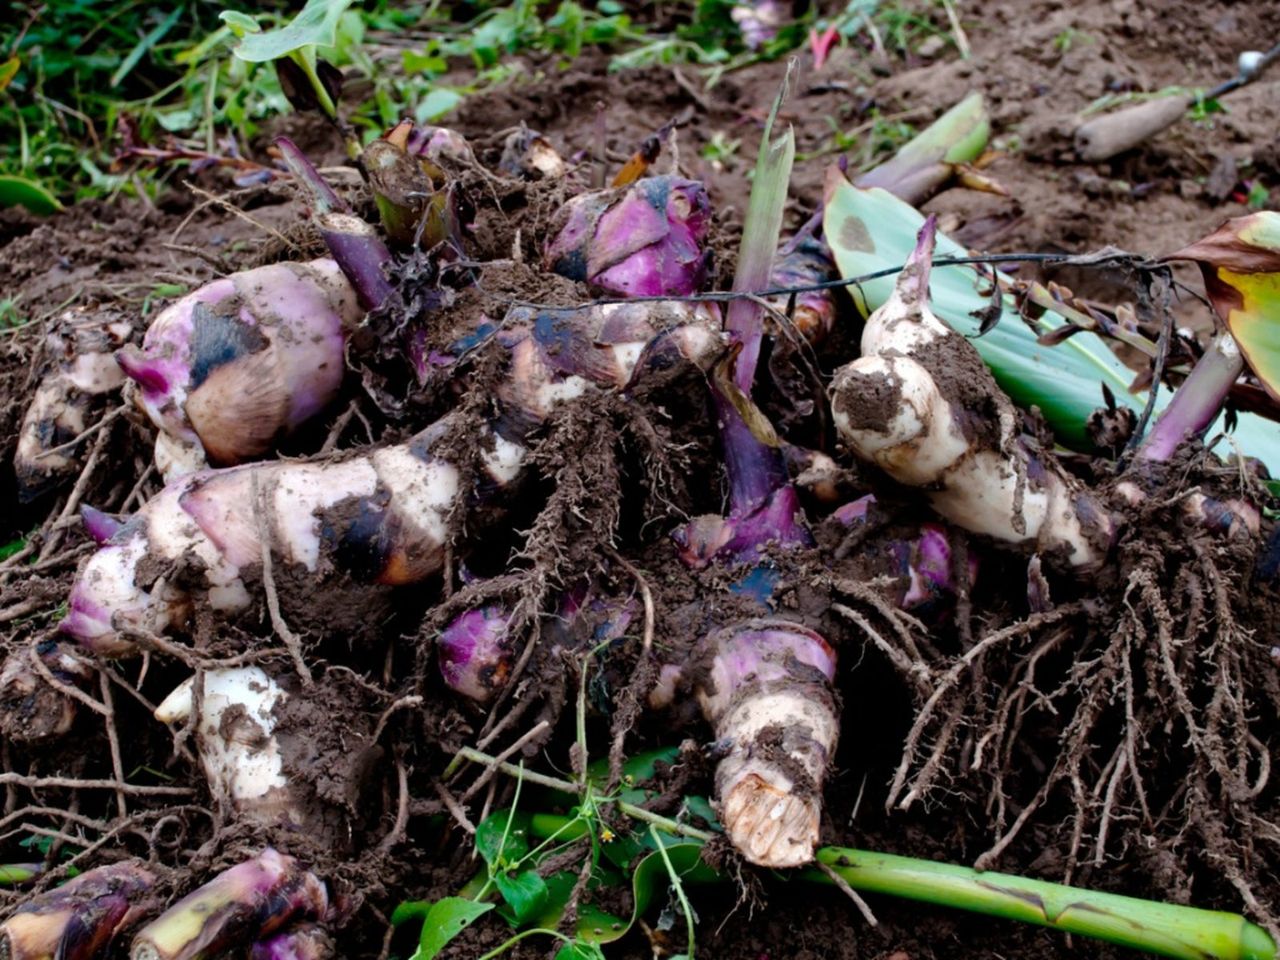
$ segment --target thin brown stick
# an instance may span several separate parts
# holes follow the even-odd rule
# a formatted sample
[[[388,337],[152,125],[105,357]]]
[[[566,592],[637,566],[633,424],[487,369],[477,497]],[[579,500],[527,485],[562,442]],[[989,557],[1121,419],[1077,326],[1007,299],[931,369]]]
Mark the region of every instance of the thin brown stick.
[[[417,695],[410,695],[398,699],[386,708],[376,724],[372,739],[375,744],[379,741],[392,714],[400,710],[420,706],[424,701],[424,697]]]
[[[26,775],[13,772],[2,772],[0,776],[0,784],[12,784],[33,789],[45,789],[60,788],[78,790],[122,790],[127,794],[141,796],[192,796],[196,791],[190,788],[178,787],[138,785],[103,779],[81,779],[69,777],[43,777]]]
[[[464,802],[469,799],[493,777],[499,771],[499,765],[507,760],[531,741],[545,732],[550,726],[549,722],[545,720],[535,725],[511,745],[497,755],[493,763],[487,766],[485,770],[477,780],[470,785],[460,799]]]
[[[54,676],[38,653],[37,644],[33,643],[28,647],[27,653],[30,662],[36,672],[40,674],[43,680],[60,693],[82,704],[94,712],[105,717],[110,715],[110,711],[102,704],[74,686],[63,683]]]
[[[111,409],[98,420],[75,437],[57,446],[41,452],[35,455],[34,459],[39,460],[65,452],[75,447],[84,440],[110,424],[125,412],[126,407],[122,405]]]
[[[101,458],[111,433],[103,430],[98,436],[87,458],[79,476],[60,513],[52,525],[48,536],[37,555],[38,562],[47,560],[54,550],[61,542],[62,529],[59,525],[76,511]]]
[[[476,828],[467,816],[466,812],[457,799],[443,784],[437,780],[432,784],[437,795],[459,826],[470,835],[476,834]]]
[[[379,845],[379,849],[384,852],[391,850],[406,838],[406,831],[409,814],[409,794],[407,770],[402,760],[397,756],[396,761],[398,792],[398,801],[396,818],[391,830]]]
[[[35,612],[46,606],[49,602],[39,597],[31,597],[0,611],[0,624],[9,622],[18,619]]]
[[[301,640],[288,626],[281,613],[273,573],[271,550],[271,536],[266,523],[265,492],[261,487],[259,475],[255,470],[251,475],[251,493],[254,499],[254,516],[260,543],[260,555],[262,566],[262,576],[269,616],[274,630],[288,651],[305,688],[311,687],[314,682],[311,672],[303,656]]]
[[[868,924],[873,927],[877,927],[879,922],[869,905],[848,883],[839,873],[826,863],[819,861],[815,861],[818,869],[826,875],[854,904]]]
[[[124,783],[124,772],[118,734],[116,729],[114,707],[109,679],[105,668],[99,667],[99,685],[103,705],[106,709],[104,724],[108,738],[113,770],[118,785],[116,790],[118,811],[121,818],[128,818],[128,807],[125,795],[121,787]]]
[[[638,569],[611,545],[605,545],[605,552],[634,578],[641,594],[645,618],[642,639],[642,651],[645,655],[649,654],[652,648],[656,620],[655,607],[651,591],[646,579]]]

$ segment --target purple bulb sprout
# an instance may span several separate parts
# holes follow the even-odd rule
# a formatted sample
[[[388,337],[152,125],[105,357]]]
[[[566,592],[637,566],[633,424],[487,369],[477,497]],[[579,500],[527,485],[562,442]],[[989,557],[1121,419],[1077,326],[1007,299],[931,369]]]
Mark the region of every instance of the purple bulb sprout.
[[[561,214],[559,230],[546,249],[544,260],[549,268],[562,275],[623,296],[688,296],[698,291],[706,275],[709,255],[702,249],[710,219],[710,207],[703,184],[670,176],[642,178],[628,187],[581,194],[569,202]]]

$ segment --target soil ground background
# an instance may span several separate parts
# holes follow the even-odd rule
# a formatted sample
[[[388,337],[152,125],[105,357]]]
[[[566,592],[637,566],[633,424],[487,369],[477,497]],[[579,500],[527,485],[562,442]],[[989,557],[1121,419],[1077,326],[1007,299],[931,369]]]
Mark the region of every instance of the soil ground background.
[[[1176,126],[1133,152],[1103,164],[1083,165],[1064,159],[1071,118],[1107,92],[1212,84],[1233,75],[1239,51],[1272,47],[1280,21],[1280,3],[1086,1],[1067,4],[1009,1],[958,5],[973,56],[963,60],[949,44],[931,57],[877,59],[862,48],[837,50],[820,71],[804,53],[796,93],[782,113],[796,129],[799,154],[788,221],[794,229],[820,202],[824,167],[835,159],[831,130],[856,128],[876,111],[922,127],[971,89],[988,97],[998,157],[986,172],[1009,190],[1007,198],[954,188],[925,205],[957,240],[990,251],[1087,251],[1109,245],[1144,254],[1166,254],[1246,211],[1241,180],[1271,186],[1271,208],[1280,207],[1280,73],[1224,99],[1228,111]],[[223,271],[278,256],[290,242],[310,242],[284,189],[231,191],[213,174],[202,174],[200,187],[224,196],[247,216],[230,215],[222,204],[177,188],[155,201],[90,202],[43,221],[12,211],[0,215],[0,292],[21,292],[24,311],[43,322],[71,304],[137,317],[157,280],[194,285]],[[681,172],[706,181],[729,249],[740,224],[762,121],[785,70],[783,63],[759,64],[728,74],[707,90],[689,67],[607,74],[605,57],[585,54],[566,69],[530,60],[526,74],[505,88],[467,99],[450,124],[484,148],[498,132],[525,123],[546,135],[565,156],[595,148],[598,104],[603,104],[608,156],[623,159],[645,136],[677,117]],[[697,893],[698,955],[706,958],[912,960],[947,958],[1123,956],[1125,951],[1032,928],[884,898],[871,899],[881,926],[870,929],[842,896],[769,878],[750,878],[741,886]],[[885,664],[854,656],[858,663],[842,682],[845,710],[841,749],[826,794],[824,841],[968,864],[994,841],[979,803],[949,805],[945,793],[906,814],[885,814],[883,797],[910,714],[908,699],[879,693],[896,682]],[[1243,906],[1208,857],[1189,852],[1174,866],[1129,847],[1098,867],[1082,866],[1073,879],[1080,885],[1237,911]],[[369,899],[386,914],[403,898],[432,898],[453,893],[475,870],[462,836],[424,817],[383,875],[369,879]],[[0,462],[9,463],[41,325],[0,335]],[[1060,880],[1068,810],[1053,808],[1003,853],[1000,869]],[[149,434],[139,426],[119,424],[108,456],[129,468],[92,491],[105,501],[150,461]],[[0,609],[29,597],[60,603],[79,553],[35,577],[0,581]],[[1051,277],[1103,302],[1125,301],[1129,293],[1113,277],[1064,271]],[[347,956],[379,956],[382,933],[373,915],[362,910],[343,941]],[[121,707],[129,738],[166,758],[169,739],[140,710]],[[498,941],[478,927],[449,947],[448,957],[475,956]],[[0,537],[25,533],[44,519],[19,507],[0,520]],[[652,943],[637,935],[606,951],[610,957],[653,957]],[[333,150],[315,126],[287,119],[280,130]],[[44,773],[79,769],[73,750],[44,759]],[[550,770],[566,762],[562,742],[529,762]],[[1178,306],[1180,321],[1206,325],[1204,309],[1190,300]],[[741,140],[738,150],[713,162],[706,147],[727,140]],[[12,472],[0,473],[0,502],[14,504]],[[640,726],[635,747],[656,745],[662,732]],[[1280,846],[1257,850],[1273,867],[1260,872],[1275,878]],[[1274,785],[1258,806],[1273,821],[1278,807]],[[513,956],[548,956],[546,943],[515,949]],[[1271,730],[1271,761],[1280,766],[1280,730]],[[147,692],[160,691],[167,673],[157,666]],[[35,628],[17,626],[8,641],[22,643]],[[1272,622],[1242,624],[1265,635]],[[1280,888],[1262,892],[1280,903]],[[172,775],[193,775],[179,763]]]

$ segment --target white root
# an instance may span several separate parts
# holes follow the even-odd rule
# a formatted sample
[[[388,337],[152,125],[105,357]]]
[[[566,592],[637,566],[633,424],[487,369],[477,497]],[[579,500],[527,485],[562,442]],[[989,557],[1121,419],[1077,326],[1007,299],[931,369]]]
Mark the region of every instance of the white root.
[[[820,635],[802,626],[784,620],[752,620],[722,629],[707,639],[709,669],[697,693],[705,716],[714,726],[718,750],[723,752],[714,776],[720,816],[730,841],[750,862],[773,868],[795,867],[811,861],[819,839],[823,781],[838,739],[839,720],[832,683],[836,656]]]
[[[301,826],[304,820],[284,773],[280,745],[274,734],[278,707],[288,698],[286,692],[259,666],[205,671],[183,682],[156,708],[155,718],[169,725],[189,724],[196,708],[195,683],[198,678],[202,683],[194,729],[197,748],[211,791],[216,798],[243,817],[269,823],[283,823]]]
[[[929,308],[927,287],[934,228],[929,220],[910,264],[901,274],[893,296],[869,317],[862,339],[862,357],[836,371],[831,388],[833,418],[839,432],[858,456],[875,464],[900,483],[924,490],[937,513],[961,528],[1057,557],[1072,568],[1100,564],[1114,536],[1114,522],[1109,512],[1030,437],[1021,434],[1018,414],[967,340],[941,322]]]

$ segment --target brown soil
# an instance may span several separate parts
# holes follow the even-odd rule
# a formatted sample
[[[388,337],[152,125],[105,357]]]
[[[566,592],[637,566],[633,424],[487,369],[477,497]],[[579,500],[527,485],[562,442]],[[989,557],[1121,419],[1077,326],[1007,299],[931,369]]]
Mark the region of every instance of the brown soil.
[[[1273,919],[1280,907],[1279,793],[1264,771],[1280,762],[1280,679],[1270,644],[1280,617],[1272,533],[1213,537],[1182,522],[1176,498],[1192,485],[1229,500],[1248,482],[1193,455],[1149,481],[1149,507],[1133,511],[1113,563],[1097,582],[1044,575],[1040,601],[1029,608],[1027,559],[957,540],[957,572],[968,548],[983,556],[978,581],[910,622],[893,612],[906,583],[894,546],[929,517],[919,500],[857,470],[843,481],[880,497],[874,517],[856,531],[829,519],[817,523],[815,548],[774,556],[780,580],[772,611],[822,630],[841,655],[842,741],[826,787],[822,842],[964,863]],[[681,366],[641,391],[571,409],[542,428],[531,478],[506,504],[501,525],[458,515],[447,583],[401,590],[390,611],[335,595],[311,598],[296,572],[276,566],[275,583],[318,682],[281,716],[289,758],[323,825],[307,837],[240,822],[211,801],[183,736],[170,737],[128,688],[155,703],[190,671],[165,652],[107,667],[127,780],[192,788],[181,798],[8,785],[0,860],[30,860],[30,828],[62,830],[53,850],[93,848],[78,866],[129,852],[170,867],[164,893],[183,891],[267,841],[308,858],[331,880],[340,909],[341,956],[379,957],[388,916],[399,901],[452,895],[477,871],[469,840],[447,810],[479,772],[438,784],[451,755],[498,727],[491,753],[547,722],[516,756],[537,770],[566,776],[579,762],[573,744],[583,651],[596,645],[609,618],[563,627],[562,597],[590,581],[601,595],[652,592],[657,659],[679,663],[718,625],[760,614],[723,568],[690,571],[676,563],[666,533],[692,516],[721,512],[724,498],[702,376]],[[925,205],[957,239],[981,250],[1084,251],[1110,245],[1149,255],[1172,251],[1244,211],[1238,181],[1255,178],[1280,190],[1280,79],[1263,80],[1225,100],[1228,112],[1177,125],[1138,150],[1101,165],[1071,163],[1063,134],[1075,113],[1105,93],[1213,83],[1232,75],[1238,51],[1269,46],[1280,3],[1006,2],[961,9],[973,56],[963,61],[949,45],[932,60],[841,49],[817,72],[806,52],[796,96],[783,109],[800,149],[787,225],[798,227],[818,204],[833,131],[868,125],[875,112],[922,127],[971,88],[987,94],[999,155],[985,171],[1009,190],[1008,198],[952,188]],[[79,205],[48,221],[0,215],[0,286],[34,323],[0,337],[0,503],[15,503],[11,451],[41,357],[42,328],[70,304],[145,320],[156,283],[198,284],[229,270],[319,250],[280,186],[233,192],[224,204],[175,188],[154,204],[128,199]],[[604,105],[607,159],[614,170],[646,136],[676,118],[681,173],[707,182],[715,212],[718,286],[727,285],[763,119],[785,68],[776,62],[729,73],[708,90],[690,68],[607,76],[604,58],[586,55],[565,70],[540,62],[506,89],[466,100],[454,123],[491,165],[508,130],[526,122],[568,156],[597,149],[597,103]],[[1082,949],[1054,932],[879,897],[871,902],[881,925],[871,929],[843,896],[747,869],[719,851],[735,882],[695,892],[700,957],[885,958],[1070,956]],[[455,290],[428,330],[428,346],[445,349],[482,314],[498,321],[513,300],[565,305],[586,298],[583,289],[509,257],[533,257],[569,190],[559,183],[521,183],[472,173],[463,177],[479,216],[472,250],[478,282]],[[320,425],[290,440],[291,455],[402,439],[450,408],[474,425],[501,401],[498,353],[481,344],[466,361],[413,388],[373,343],[355,341],[350,391]],[[583,698],[593,761],[618,744],[628,753],[691,739],[697,746],[654,781],[655,807],[675,815],[682,792],[706,795],[715,769],[689,688],[657,719],[642,710],[655,666],[638,655],[638,613],[621,641],[600,650]],[[66,516],[67,487],[0,518],[0,543],[38,528],[27,567],[0,567],[0,632],[7,652],[48,637],[76,564],[91,548]],[[488,706],[463,705],[439,683],[431,641],[454,613],[483,601],[513,604],[521,639],[537,638],[517,684]],[[155,494],[150,426],[130,412],[84,442],[100,456],[77,499],[123,513]],[[110,778],[113,768],[104,722],[83,709],[70,738],[30,744],[11,726],[4,768],[35,777]],[[284,673],[292,663],[265,613],[229,629],[198,610],[195,648],[175,648],[194,666],[256,646]],[[1064,269],[1055,276],[1080,294],[1113,303],[1135,298],[1124,276]],[[635,932],[605,953],[629,958],[682,949],[680,913],[671,929]],[[491,916],[460,936],[446,956],[475,957],[509,935]],[[513,783],[501,776],[462,801],[471,820],[513,802]],[[440,447],[475,477],[479,453],[461,432]],[[289,132],[321,155],[327,143],[314,125],[290,119]],[[819,359],[827,372],[851,350],[846,329]],[[616,912],[628,912],[625,893],[603,889],[588,896]],[[717,137],[742,143],[714,164],[703,151]],[[1004,639],[959,671],[959,659],[995,635]],[[549,956],[548,941],[533,939],[510,955]],[[1179,321],[1204,326],[1202,307],[1180,304]],[[1107,480],[1107,465],[1073,465],[1090,480]],[[821,437],[826,428],[797,415],[798,429]],[[392,955],[409,955],[411,936],[392,940]],[[1089,956],[1122,955],[1089,942]],[[941,26],[941,9],[914,3]]]

